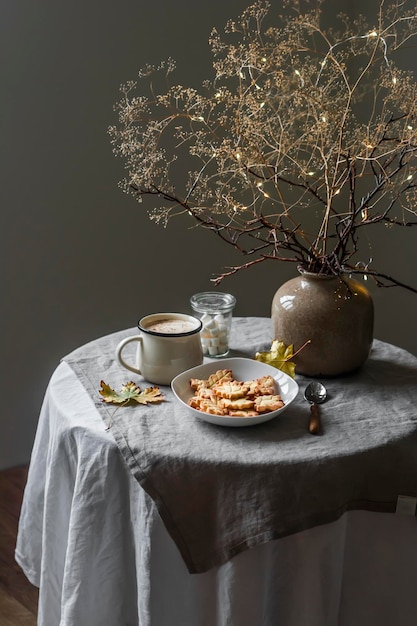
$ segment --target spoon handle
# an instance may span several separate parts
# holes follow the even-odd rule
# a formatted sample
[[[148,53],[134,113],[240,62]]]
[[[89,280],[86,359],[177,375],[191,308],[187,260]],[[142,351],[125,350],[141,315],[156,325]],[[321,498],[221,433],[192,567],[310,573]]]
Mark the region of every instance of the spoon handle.
[[[317,404],[312,404],[310,408],[311,413],[310,417],[309,426],[308,428],[310,433],[315,435],[319,433],[320,429],[320,419],[319,408]]]

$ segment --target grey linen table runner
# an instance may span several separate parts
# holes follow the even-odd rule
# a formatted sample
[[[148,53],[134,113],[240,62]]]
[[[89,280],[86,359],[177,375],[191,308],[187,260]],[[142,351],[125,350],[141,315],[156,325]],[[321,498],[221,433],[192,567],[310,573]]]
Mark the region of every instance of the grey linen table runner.
[[[199,573],[224,563],[241,551],[296,532],[338,519],[345,511],[355,509],[393,513],[396,509],[398,495],[417,497],[417,359],[406,351],[376,340],[369,359],[360,371],[342,378],[323,380],[328,390],[328,400],[321,406],[323,433],[320,437],[308,434],[309,404],[302,398],[307,379],[297,376],[301,391],[294,403],[279,417],[263,424],[240,428],[228,428],[212,425],[197,419],[178,404],[169,387],[160,387],[166,401],[157,405],[114,408],[103,403],[98,393],[101,379],[116,389],[131,379],[144,389],[150,384],[126,370],[114,359],[115,347],[121,339],[137,333],[137,329],[128,329],[96,340],[76,350],[64,358],[80,379],[106,424],[112,419],[111,432],[130,471],[154,501],[162,519],[191,573]],[[270,319],[250,317],[233,319],[230,356],[254,356],[256,351],[268,349],[272,340]]]

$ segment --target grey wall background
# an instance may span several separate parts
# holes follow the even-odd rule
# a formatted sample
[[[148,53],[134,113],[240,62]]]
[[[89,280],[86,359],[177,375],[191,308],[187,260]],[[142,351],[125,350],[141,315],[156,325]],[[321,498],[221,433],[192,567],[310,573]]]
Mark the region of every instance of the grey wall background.
[[[171,55],[177,62],[176,82],[199,87],[203,79],[210,74],[211,62],[207,40],[213,25],[221,29],[227,19],[236,16],[249,4],[244,0],[197,2],[162,0],[71,0],[0,0],[1,82],[1,299],[2,317],[0,445],[0,469],[28,462],[40,409],[47,383],[61,357],[76,347],[99,336],[133,326],[141,315],[158,310],[188,310],[188,296],[197,291],[211,289],[210,278],[223,267],[242,261],[231,249],[208,233],[173,223],[166,230],[152,224],[131,197],[125,196],[117,187],[122,164],[113,157],[106,129],[114,120],[112,108],[119,95],[119,84],[136,76],[137,71],[146,61],[156,62]],[[238,296],[237,315],[269,316],[272,297],[279,285],[293,275],[292,265],[262,264],[225,281],[220,287]],[[374,291],[376,314],[375,337],[400,345],[417,355],[415,320],[417,295],[399,289]],[[407,282],[417,285],[417,231],[383,233],[374,251],[381,264]],[[345,3],[355,11],[354,3]]]

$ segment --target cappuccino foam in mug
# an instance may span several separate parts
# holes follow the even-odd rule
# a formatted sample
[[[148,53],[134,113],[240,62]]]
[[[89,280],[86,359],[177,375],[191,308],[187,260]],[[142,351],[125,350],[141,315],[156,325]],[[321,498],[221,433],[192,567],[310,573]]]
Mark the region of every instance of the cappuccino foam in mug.
[[[188,321],[180,319],[170,318],[161,319],[143,327],[145,330],[158,333],[169,334],[178,334],[191,332],[196,329],[196,325]]]

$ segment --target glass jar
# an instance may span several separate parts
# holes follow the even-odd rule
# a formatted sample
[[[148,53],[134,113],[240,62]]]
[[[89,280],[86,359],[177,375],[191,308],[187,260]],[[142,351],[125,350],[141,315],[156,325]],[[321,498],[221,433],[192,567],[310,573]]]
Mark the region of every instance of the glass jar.
[[[229,338],[232,320],[232,315],[234,307],[236,303],[236,298],[231,294],[219,292],[202,292],[193,295],[190,300],[191,306],[196,315],[201,319],[203,326],[201,333],[201,341],[204,355],[215,358],[225,356],[229,351]]]

